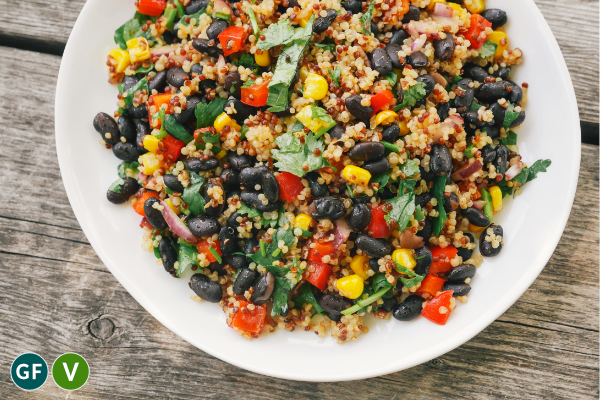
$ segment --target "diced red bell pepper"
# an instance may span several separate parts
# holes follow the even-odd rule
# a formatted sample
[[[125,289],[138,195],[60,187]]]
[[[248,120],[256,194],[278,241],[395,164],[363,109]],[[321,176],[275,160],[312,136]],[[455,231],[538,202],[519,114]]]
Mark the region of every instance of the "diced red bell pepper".
[[[286,202],[290,203],[294,201],[302,191],[304,187],[300,178],[293,174],[288,172],[281,172],[277,177],[278,182],[280,187],[280,197]]]
[[[429,271],[430,274],[440,274],[451,270],[452,268],[450,261],[456,257],[458,250],[453,246],[449,246],[445,248],[442,248],[438,246],[434,246],[430,248],[432,254],[433,260],[432,264]]]
[[[204,254],[209,262],[214,262],[218,260],[216,258],[209,249],[212,247],[221,257],[222,255],[220,247],[220,244],[218,240],[211,243],[207,240],[201,240],[197,245],[197,249],[199,254]]]
[[[241,50],[247,37],[247,32],[243,27],[239,26],[230,26],[223,30],[218,36],[218,38],[222,46],[224,56],[227,56]]]
[[[415,293],[419,295],[427,298],[431,297],[435,297],[437,293],[441,291],[445,280],[441,278],[434,275],[428,274],[425,279],[421,282],[421,286],[419,288]],[[428,296],[422,296],[427,292]]]
[[[332,267],[328,264],[325,264],[320,262],[310,262],[304,279],[313,285],[323,291],[327,286],[327,282],[330,275],[332,271]],[[311,267],[314,267],[314,271],[310,272]]]
[[[267,312],[265,306],[256,304],[254,310],[247,310],[247,313],[242,312],[242,308],[247,307],[249,303],[243,300],[238,300],[240,305],[239,307],[239,311],[234,314],[232,321],[232,326],[240,330],[256,334],[259,334],[264,326]]]
[[[206,127],[204,128],[196,129],[193,135],[195,140],[198,140],[198,137],[202,135],[212,135],[216,134],[216,131],[214,127]]]
[[[394,97],[393,93],[389,90],[384,90],[374,95],[371,99],[371,106],[373,109],[373,114],[375,114],[376,113],[392,100]]]
[[[133,205],[134,211],[140,215],[144,216],[145,218],[144,205],[145,201],[150,197],[154,197],[159,198],[159,196],[157,192],[151,191],[144,191],[140,197],[138,199]]]
[[[452,310],[450,308],[451,301],[453,294],[453,290],[448,290],[441,293],[429,302],[422,311],[421,315],[427,319],[439,325],[445,325],[449,317]]]
[[[308,258],[309,262],[310,261],[321,263],[323,257],[328,255],[333,258],[336,251],[336,249],[332,243],[333,242],[322,242],[324,243],[314,241],[310,244],[314,243],[316,246],[310,248]]]
[[[141,220],[140,227],[142,228],[146,228],[151,230],[155,228],[149,223],[149,221],[145,218],[147,217],[143,217],[142,222]]]
[[[150,124],[152,128],[159,128],[161,123],[160,118],[156,118],[153,122],[153,115],[150,110],[151,106],[155,106],[158,111],[163,104],[167,104],[167,108],[164,112],[168,114],[173,114],[173,108],[168,106],[170,101],[174,94],[166,93],[163,93],[150,96],[148,102],[147,106],[148,110]]]
[[[163,154],[165,160],[169,162],[176,162],[179,157],[181,153],[181,149],[186,145],[183,141],[177,139],[169,135],[162,139],[163,146],[160,146],[159,149],[160,153]]]
[[[464,33],[464,37],[469,40],[471,44],[471,48],[475,49],[479,49],[487,39],[488,34],[485,32],[487,28],[492,26],[492,23],[488,21],[479,14],[472,14],[471,19],[470,26],[466,33]]]
[[[166,0],[139,0],[137,7],[139,13],[150,16],[158,17],[162,15],[166,7]]]
[[[258,107],[263,106],[267,104],[267,100],[269,93],[268,85],[271,80],[264,80],[260,85],[254,84],[251,86],[246,88],[242,87],[241,90],[241,99],[242,103],[253,106]]]
[[[384,204],[382,204],[372,209],[371,210],[371,221],[368,226],[367,231],[369,235],[375,238],[385,238],[390,236],[392,231],[386,221],[384,216],[388,213],[384,209]]]

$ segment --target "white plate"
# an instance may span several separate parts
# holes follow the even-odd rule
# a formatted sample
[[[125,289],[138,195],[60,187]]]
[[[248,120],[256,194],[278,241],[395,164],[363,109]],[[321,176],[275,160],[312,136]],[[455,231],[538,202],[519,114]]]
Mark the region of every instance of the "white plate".
[[[503,226],[505,247],[500,256],[484,261],[473,281],[468,304],[458,304],[446,326],[438,326],[422,318],[409,322],[367,320],[369,332],[354,342],[338,346],[330,336],[322,339],[312,333],[279,331],[249,342],[225,325],[224,313],[217,305],[192,301],[187,279],[172,279],[155,261],[154,255],[141,249],[140,217],[127,206],[116,206],[106,201],[106,190],[117,177],[118,161],[112,153],[98,145],[99,136],[92,127],[93,118],[99,110],[111,114],[116,108],[116,87],[108,84],[105,62],[108,51],[113,47],[113,32],[135,13],[133,0],[88,0],[75,25],[66,47],[60,69],[56,94],[56,140],[59,163],[67,194],[81,227],[100,258],[119,281],[139,303],[164,325],[188,342],[212,355],[232,364],[255,372],[280,378],[311,381],[336,381],[366,378],[405,369],[439,356],[466,342],[496,319],[518,299],[537,277],[552,254],[561,236],[570,212],[576,188],[580,158],[580,127],[574,90],[561,52],[547,24],[532,0],[488,0],[486,6],[502,8],[508,13],[510,45],[521,48],[525,54],[524,63],[515,69],[515,81],[529,83],[526,123],[519,131],[519,147],[524,159],[529,165],[540,158],[553,160],[549,171],[527,185],[522,194],[508,204],[496,220]]]

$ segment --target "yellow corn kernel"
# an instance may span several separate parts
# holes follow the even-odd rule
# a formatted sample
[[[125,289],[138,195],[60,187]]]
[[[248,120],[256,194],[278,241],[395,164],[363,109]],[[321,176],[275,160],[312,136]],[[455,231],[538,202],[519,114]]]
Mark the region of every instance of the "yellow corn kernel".
[[[396,249],[392,254],[392,259],[396,262],[402,266],[412,270],[414,269],[417,263],[410,249]]]
[[[364,287],[364,280],[360,276],[355,274],[341,278],[336,281],[336,285],[341,295],[347,298],[351,299],[355,299],[359,297],[363,293]]]
[[[366,170],[356,166],[352,165],[348,165],[343,169],[342,173],[342,177],[348,181],[355,184],[363,186],[367,186],[371,177],[371,173]]]
[[[159,160],[154,153],[147,153],[140,156],[141,162],[145,170],[139,170],[146,175],[153,175],[155,171],[164,166],[163,160]]]
[[[494,186],[488,189],[492,198],[492,205],[494,214],[502,210],[503,205],[503,201],[501,189],[497,186]]]
[[[160,140],[161,139],[159,139],[152,135],[145,135],[143,139],[143,147],[147,150],[152,153],[155,153],[158,148]]]
[[[306,106],[296,114],[296,119],[309,128],[312,132],[316,132],[324,126],[323,121],[317,118],[313,119],[312,114],[312,109],[310,105]]]
[[[328,91],[328,84],[325,78],[315,73],[309,73],[305,80],[304,87],[303,98],[310,98],[315,100],[319,100],[323,99],[326,95]]]
[[[463,8],[459,5],[461,4],[453,3],[448,3],[448,6],[452,7],[455,10],[460,12],[462,9]]]
[[[306,66],[302,66],[300,69],[299,74],[299,78],[301,82],[304,82],[308,75],[310,73],[308,68]]]
[[[468,228],[469,231],[476,233],[480,232],[486,229],[488,227],[478,227],[473,225],[469,223]]]
[[[117,64],[115,66],[116,72],[120,73],[124,71],[131,63],[130,58],[128,51],[124,50],[120,48],[113,48],[108,54],[115,60]]]
[[[227,155],[227,151],[222,149],[215,157],[220,160],[221,159]]]
[[[239,131],[241,128],[229,115],[224,112],[218,116],[215,120],[214,125],[215,130],[220,133],[224,128],[225,126],[229,126]]]
[[[439,3],[444,4],[446,4],[446,0],[431,0],[428,6],[426,7],[430,10],[433,10],[435,8],[435,4]]]
[[[385,110],[387,111],[382,111],[377,114],[375,118],[376,125],[388,125],[390,124],[394,121],[398,114],[396,112],[389,110]]]
[[[496,52],[494,54],[494,58],[497,59],[502,58],[504,52],[508,47],[508,37],[506,33],[501,31],[494,31],[490,34],[489,34],[487,39],[496,44],[497,46]]]
[[[164,201],[169,207],[170,208],[177,214],[181,214],[182,211],[181,211],[179,207],[174,206],[170,198],[166,198]]]
[[[355,274],[359,276],[365,280],[370,276],[366,273],[371,269],[368,263],[369,261],[369,257],[365,255],[355,255],[350,263],[350,267]]]
[[[299,24],[301,27],[305,27],[308,23],[309,22],[312,15],[311,13],[307,13],[305,16],[299,19]]]
[[[400,133],[401,136],[404,136],[410,133],[411,132],[409,126],[408,128],[406,120],[404,120],[399,123]]]
[[[256,63],[260,66],[265,67],[269,66],[271,62],[271,58],[268,50],[262,50],[260,55],[259,52],[261,50],[256,50],[258,51],[255,54],[255,59]]]
[[[150,55],[149,46],[146,38],[142,37],[137,37],[130,40],[126,42],[130,57],[131,62],[133,63],[149,59]]]
[[[484,0],[464,0],[464,4],[467,9],[469,12],[478,14],[482,12],[485,8]]]
[[[307,214],[303,213],[298,215],[297,215],[294,220],[294,224],[293,224],[295,228],[299,228],[306,231],[310,231],[310,226],[312,221],[312,217]]]

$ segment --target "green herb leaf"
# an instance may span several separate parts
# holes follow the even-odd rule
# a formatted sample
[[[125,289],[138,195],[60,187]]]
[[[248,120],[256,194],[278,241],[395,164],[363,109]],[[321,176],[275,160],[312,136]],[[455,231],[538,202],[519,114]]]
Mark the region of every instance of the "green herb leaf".
[[[227,13],[218,12],[214,12],[214,17],[217,18],[228,21],[231,21],[230,15]]]
[[[253,33],[256,35],[260,34],[259,33],[259,30],[256,18],[254,11],[251,7],[248,7],[247,10],[247,14],[249,15],[253,29]]]
[[[395,72],[393,71],[389,73],[385,78],[390,84],[393,87],[395,87],[397,82],[398,74]]]
[[[315,310],[317,314],[323,314],[325,313],[324,309],[320,306],[313,293],[311,287],[311,285],[307,283],[302,286],[299,294],[294,301],[296,308],[300,309],[304,304],[311,304]]]
[[[154,69],[154,64],[150,61],[148,61],[149,65],[149,67],[145,68],[142,66],[138,67],[135,72],[137,74],[147,74]]]
[[[139,173],[138,166],[139,166],[139,162],[135,161],[131,163],[128,163],[124,161],[120,164],[119,165],[117,171],[120,178],[124,179],[127,177],[132,177],[137,179],[137,177]]]
[[[426,96],[425,84],[421,82],[417,82],[416,85],[412,86],[407,90],[404,91],[404,98],[403,102],[399,105],[395,107],[396,111],[406,107],[412,107],[423,98]]]
[[[374,177],[373,176],[369,182],[371,184],[376,183],[380,183],[379,188],[376,192],[382,191],[389,181],[389,175],[385,174],[378,175]]]
[[[182,141],[187,144],[194,141],[194,137],[188,133],[184,127],[179,123],[175,120],[174,116],[170,114],[166,114],[164,120],[164,126],[166,131],[174,137]]]
[[[437,208],[440,216],[433,218],[434,232],[434,236],[438,236],[440,232],[443,227],[444,223],[447,219],[447,216],[444,207],[445,198],[444,195],[447,177],[448,176],[439,176],[435,178],[434,185],[432,191],[432,196],[436,198],[438,203]]]
[[[196,105],[195,111],[195,115],[197,119],[197,129],[213,126],[215,120],[223,111],[223,107],[227,100],[220,97],[217,97],[207,104],[203,102]]]
[[[290,280],[285,277],[290,272],[290,268],[285,268],[273,266],[272,265],[265,268],[275,276],[275,286],[273,294],[273,305],[271,313],[271,316],[286,314],[289,309],[288,298],[290,291],[294,286]]]
[[[313,102],[310,107],[311,107],[311,119],[318,119],[323,122],[324,125],[315,132],[315,137],[318,138],[322,136],[326,132],[333,127],[336,123],[326,110],[322,108],[315,105]]]
[[[403,266],[396,262],[396,270],[401,273],[409,276],[412,278],[406,278],[402,276],[397,277],[399,278],[405,287],[410,288],[414,286],[425,278],[425,275],[418,275],[413,271]]]
[[[391,220],[396,221],[396,229],[403,231],[408,224],[415,210],[414,195],[413,191],[403,194],[387,201],[387,203],[393,206],[392,210],[387,213],[384,217],[389,226]]]
[[[179,277],[189,266],[195,265],[199,262],[197,258],[198,254],[196,247],[188,244],[184,241],[180,239],[179,244],[178,259],[179,267],[176,271],[176,275]]]
[[[269,25],[268,29],[264,33],[265,39],[259,41],[257,47],[264,51],[276,46],[287,44],[295,40],[295,29],[291,25],[289,19],[280,19],[277,23]],[[247,9],[251,11],[251,8]]]
[[[248,206],[244,204],[243,203],[237,211],[239,215],[247,215],[249,219],[250,218],[253,219],[257,217],[262,216],[260,212],[254,208]]]
[[[275,254],[275,250],[279,250],[278,243],[282,239],[288,248],[291,248],[294,243],[295,237],[291,229],[287,229],[280,228],[273,234],[271,243],[265,246],[265,253],[263,256],[262,251],[248,255],[257,265],[261,265],[266,268],[272,266],[274,261],[277,261],[285,255],[281,252]]]
[[[494,55],[498,46],[498,45],[494,43],[490,40],[486,40],[479,50],[479,52],[478,56],[482,58],[485,58],[490,57]]]
[[[371,22],[373,14],[374,7],[375,5],[375,1],[372,1],[369,5],[368,9],[366,11],[359,19],[360,22],[362,27],[362,32],[367,35],[371,35]]]
[[[335,50],[335,45],[331,44],[323,43],[312,43],[313,46],[323,49],[325,52],[325,50],[329,50],[329,52],[333,54]]]
[[[337,86],[339,86],[339,79],[341,75],[341,70],[337,65],[334,70],[328,70],[328,73]]]
[[[405,173],[406,177],[411,177],[420,172],[420,170],[416,160],[406,160],[408,161],[400,166],[400,170]]]
[[[206,9],[207,8],[204,8],[199,11],[198,12],[191,15],[187,15],[181,18],[179,22],[176,24],[181,25],[188,26],[189,24],[190,23],[186,22],[186,18],[188,17],[197,21],[199,21],[200,16],[203,14],[207,14]]]
[[[285,111],[288,107],[288,88],[281,83],[274,86],[269,87],[269,92],[267,100],[267,105],[272,106],[266,111],[273,112],[280,112]]]
[[[305,127],[300,121],[296,121],[289,131],[288,133],[293,133],[303,131]]]
[[[415,208],[415,212],[414,217],[417,221],[421,221],[425,219],[425,214],[422,209],[420,205],[417,205]]]
[[[254,80],[250,78],[242,85],[242,88],[248,88],[255,84],[255,80]]]
[[[149,44],[156,43],[156,39],[151,34],[150,30],[144,31],[141,28],[145,21],[153,17],[145,16],[136,12],[136,16],[117,29],[114,34],[114,41],[122,50],[127,50],[126,42],[137,37],[143,37],[147,40]]]
[[[473,149],[476,147],[472,144],[465,149],[464,154],[465,157],[470,158],[474,157]]]
[[[209,250],[213,256],[214,256],[218,263],[222,263],[223,262],[222,258],[215,249],[211,246],[210,245]]]
[[[537,178],[537,174],[541,172],[547,172],[547,168],[551,165],[551,160],[547,159],[545,160],[537,160],[531,167],[527,168],[528,170],[528,175],[526,181],[527,182],[528,182],[536,178]]]
[[[108,190],[113,192],[116,193],[121,193],[122,187],[124,184],[124,180],[121,178],[118,179],[110,185]]]
[[[507,137],[500,140],[500,143],[503,145],[507,146],[512,145],[516,145],[517,143],[517,135],[514,131],[510,130]]]
[[[478,102],[474,100],[470,108],[470,111],[478,111],[481,106]]]
[[[316,156],[313,151],[316,149],[320,150],[321,154],[323,153],[325,146],[323,142],[316,139],[312,132],[305,136],[305,143],[303,146],[295,135],[288,133],[280,136],[274,141],[280,149],[272,150],[273,157],[279,161],[274,165],[281,171],[289,172],[299,177],[303,176],[307,173],[329,165],[327,161],[322,155]],[[306,161],[308,165],[308,170],[306,171],[302,168]]]
[[[148,82],[146,78],[142,78],[144,79],[139,80],[136,84],[123,93],[123,99],[126,105],[129,106],[133,105],[133,99],[136,92],[140,90],[146,90],[148,94],[149,92]]]
[[[509,129],[511,124],[517,119],[520,113],[514,111],[514,105],[509,102],[507,102],[509,105],[506,111],[505,116],[503,123],[503,127],[506,131],[507,130]]]
[[[204,213],[204,208],[206,204],[204,198],[201,194],[201,188],[205,181],[205,179],[199,176],[197,173],[190,171],[191,185],[185,188],[183,194],[182,192],[181,198],[184,202],[188,203],[188,210],[195,215],[199,215]]]

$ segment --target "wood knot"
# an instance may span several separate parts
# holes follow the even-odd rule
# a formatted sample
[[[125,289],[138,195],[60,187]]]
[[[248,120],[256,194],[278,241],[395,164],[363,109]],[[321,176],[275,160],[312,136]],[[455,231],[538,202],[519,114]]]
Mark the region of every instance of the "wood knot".
[[[114,323],[108,318],[99,317],[91,321],[88,326],[89,331],[92,336],[98,339],[105,340],[109,339],[113,335],[115,327]]]
[[[441,367],[444,363],[441,359],[437,358],[432,360],[431,360],[428,362],[426,364],[433,367]]]

